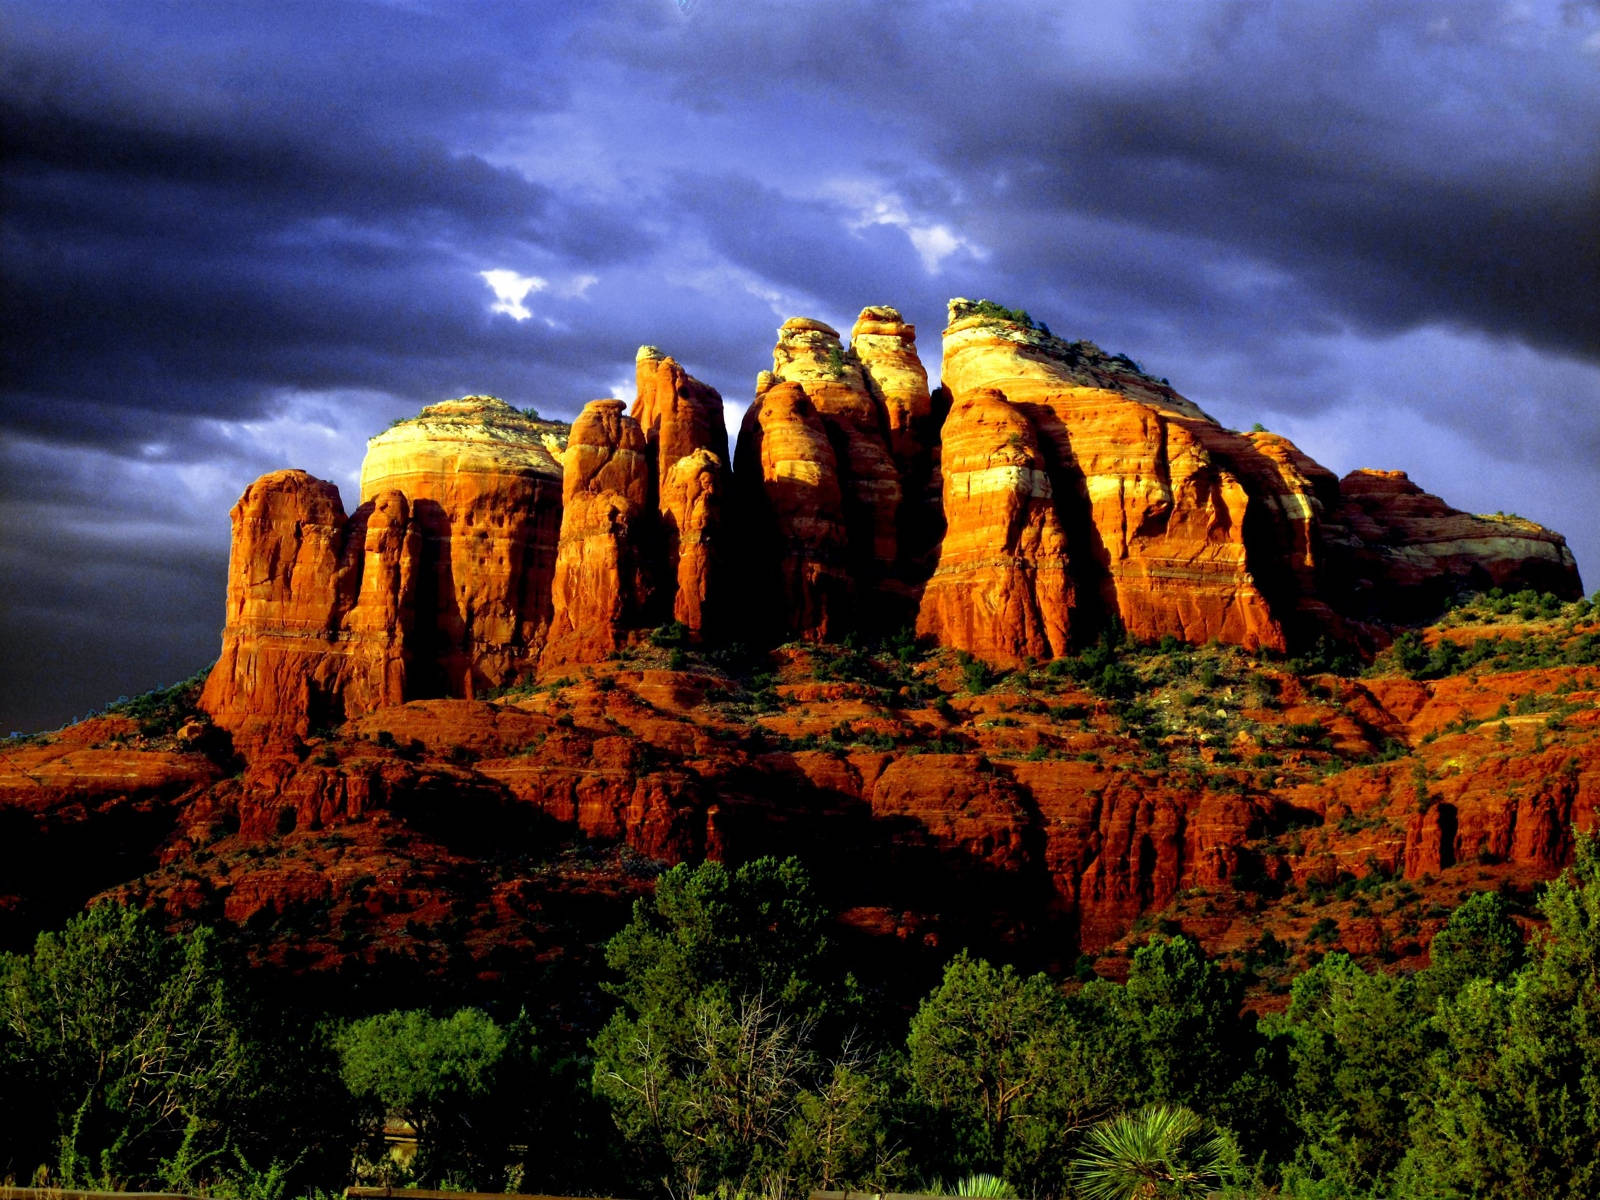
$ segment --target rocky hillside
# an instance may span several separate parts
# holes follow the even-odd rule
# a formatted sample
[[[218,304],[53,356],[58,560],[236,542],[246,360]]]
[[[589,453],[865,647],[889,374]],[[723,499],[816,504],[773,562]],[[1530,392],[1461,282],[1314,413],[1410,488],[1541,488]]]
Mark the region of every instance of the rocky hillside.
[[[681,646],[675,627],[604,662],[478,700],[436,699],[393,705],[241,759],[208,738],[203,716],[113,713],[6,751],[0,773],[8,940],[18,941],[108,888],[184,917],[241,928],[264,957],[297,968],[443,968],[472,980],[550,970],[593,982],[595,946],[625,918],[626,904],[667,861],[779,852],[805,856],[868,963],[917,975],[969,943],[1068,972],[1084,953],[1114,976],[1127,944],[1174,922],[1258,972],[1265,993],[1309,952],[1340,944],[1383,961],[1413,960],[1462,894],[1490,887],[1521,895],[1567,861],[1574,830],[1593,826],[1600,792],[1600,620],[1591,605],[1522,599],[1473,606],[1389,651],[1362,675],[1314,671],[1230,646],[1101,647],[1047,664],[1000,673],[977,659],[900,642],[869,649],[797,644],[743,662]]]
[[[1600,626],[1561,536],[1515,518],[1467,516],[1389,471],[1333,476],[1277,435],[1227,431],[1164,383],[1084,342],[1066,342],[989,303],[952,302],[939,390],[930,391],[912,331],[890,307],[864,309],[847,346],[820,321],[787,321],[730,460],[719,395],[654,346],[638,351],[636,401],[593,401],[569,428],[484,396],[439,404],[371,439],[354,513],[331,485],[294,470],[263,476],[237,503],[222,656],[209,676],[48,736],[9,742],[0,761],[0,935],[14,945],[105,890],[238,931],[258,957],[288,968],[493,981],[552,972],[580,992],[596,979],[595,950],[665,862],[801,853],[834,903],[867,971],[915,985],[957,945],[999,946],[1012,958],[1115,975],[1129,941],[1176,922],[1256,974],[1264,998],[1304,955],[1336,943],[1389,962],[1413,959],[1461,893],[1498,886],[1515,896],[1560,868],[1600,801]],[[1423,630],[1401,629],[1474,589],[1486,595]]]

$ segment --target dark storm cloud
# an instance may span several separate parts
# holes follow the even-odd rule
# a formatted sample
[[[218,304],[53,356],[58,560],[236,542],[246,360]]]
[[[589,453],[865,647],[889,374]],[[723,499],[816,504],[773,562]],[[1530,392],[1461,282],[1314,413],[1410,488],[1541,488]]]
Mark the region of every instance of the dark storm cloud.
[[[230,502],[254,475],[299,464],[339,482],[348,506],[365,436],[443,396],[486,390],[559,416],[631,378],[634,347],[654,341],[741,404],[784,316],[805,312],[846,326],[863,303],[895,303],[919,326],[930,368],[949,295],[990,295],[1138,359],[1233,423],[1268,417],[1336,466],[1417,464],[1421,479],[1463,504],[1518,508],[1566,530],[1592,573],[1600,542],[1586,527],[1600,494],[1584,465],[1600,450],[1600,211],[1600,4],[1447,3],[975,4],[700,0],[687,18],[671,0],[589,4],[12,2],[0,60],[0,121],[5,129],[0,420],[0,630],[9,674],[0,709],[36,726],[186,672],[215,651]],[[481,270],[529,276],[528,320],[493,311]]]
[[[1448,321],[1600,359],[1600,93],[1597,56],[1584,56],[1555,30],[1522,31],[1517,8],[1487,4],[1208,5],[1185,11],[1132,5],[1148,22],[1097,20],[1092,7],[939,4],[912,23],[886,5],[719,6],[664,45],[620,44],[632,65],[775,115],[800,92],[832,104],[853,95],[862,119],[830,135],[880,143],[896,125],[956,181],[975,222],[1001,225],[1034,217],[1105,217],[1128,231],[1207,239],[1214,259],[1246,254],[1294,273],[1302,303],[1279,317],[1315,327],[1327,310],[1372,330],[1394,331],[1430,320]],[[747,47],[761,44],[760,64],[783,62],[803,74],[801,85],[751,65]],[[1154,288],[1136,293],[1137,303],[1163,302]]]

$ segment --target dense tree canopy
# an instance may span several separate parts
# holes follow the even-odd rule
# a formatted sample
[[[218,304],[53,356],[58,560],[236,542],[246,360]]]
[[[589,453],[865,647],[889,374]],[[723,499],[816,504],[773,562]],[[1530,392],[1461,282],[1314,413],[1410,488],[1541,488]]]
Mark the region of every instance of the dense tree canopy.
[[[409,1171],[367,1150],[367,1166],[397,1183],[684,1197],[757,1191],[776,1200],[818,1187],[920,1190],[990,1173],[1005,1180],[971,1185],[1035,1196],[1242,1194],[1330,1200],[1335,1197],[1584,1197],[1600,1194],[1600,847],[1580,837],[1572,869],[1543,889],[1533,941],[1523,942],[1527,918],[1494,893],[1467,897],[1432,942],[1430,967],[1414,974],[1372,972],[1341,952],[1325,956],[1294,981],[1286,1011],[1259,1023],[1241,1010],[1240,982],[1186,937],[1154,938],[1131,954],[1127,983],[1061,981],[959,952],[914,1012],[865,1021],[831,964],[826,914],[796,861],[674,868],[606,947],[616,1008],[583,1052],[540,1052],[554,1029],[473,1009],[392,1011],[314,1023],[251,1001],[248,974],[228,967],[208,932],[164,933],[142,912],[104,903],[38,940],[30,954],[0,957],[0,1172],[62,1184],[209,1190],[240,1200],[283,1200],[290,1186],[342,1187],[360,1147],[389,1115],[409,1119],[422,1145]]]

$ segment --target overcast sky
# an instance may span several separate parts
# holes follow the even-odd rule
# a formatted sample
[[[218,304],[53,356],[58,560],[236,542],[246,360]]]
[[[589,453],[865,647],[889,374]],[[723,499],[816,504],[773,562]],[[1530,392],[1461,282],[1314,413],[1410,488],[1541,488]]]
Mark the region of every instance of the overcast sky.
[[[844,329],[864,304],[893,303],[920,327],[922,354],[935,375],[946,298],[989,296],[1138,361],[1234,427],[1262,421],[1335,470],[1394,466],[1463,509],[1516,511],[1565,532],[1593,589],[1600,565],[1600,2],[1452,0],[883,4],[805,0],[441,3],[0,0],[0,103],[6,152],[0,232],[5,307],[0,442],[0,730],[50,728],[111,698],[183,678],[216,657],[222,621],[230,506],[251,478],[290,465],[336,481],[353,508],[365,438],[428,402],[481,391],[564,418],[602,394],[630,397],[634,348],[655,342],[742,407],[786,316],[816,315]]]

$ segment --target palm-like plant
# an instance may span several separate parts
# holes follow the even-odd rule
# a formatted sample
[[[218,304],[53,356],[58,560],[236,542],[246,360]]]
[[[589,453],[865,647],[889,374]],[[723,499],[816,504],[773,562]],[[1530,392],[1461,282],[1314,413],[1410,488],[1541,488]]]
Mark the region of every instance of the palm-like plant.
[[[1230,1135],[1183,1106],[1152,1104],[1134,1112],[1120,1114],[1094,1125],[1071,1169],[1077,1193],[1084,1200],[1195,1200],[1233,1181],[1239,1153]]]
[[[978,1173],[969,1175],[959,1180],[948,1193],[952,1196],[977,1200],[1016,1200],[1017,1192],[1005,1179],[991,1174]]]

